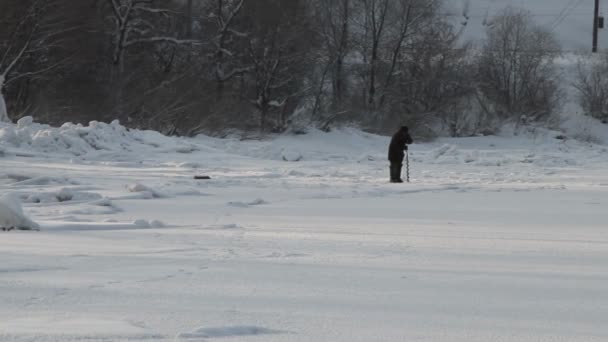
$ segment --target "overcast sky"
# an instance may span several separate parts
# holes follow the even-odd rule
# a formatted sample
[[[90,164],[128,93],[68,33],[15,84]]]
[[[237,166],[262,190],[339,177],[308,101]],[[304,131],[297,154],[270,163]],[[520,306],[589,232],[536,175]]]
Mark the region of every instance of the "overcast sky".
[[[482,38],[484,34],[483,20],[486,16],[490,18],[506,6],[510,5],[524,8],[530,10],[537,22],[549,28],[553,29],[565,50],[590,50],[592,43],[592,27],[594,0],[470,0],[470,6],[469,13],[471,18],[466,30],[466,37],[474,39]],[[600,48],[608,48],[608,25],[606,29],[600,31]],[[468,0],[446,0],[446,4],[456,10],[461,11],[464,3]],[[600,0],[600,12],[608,17],[608,0]]]

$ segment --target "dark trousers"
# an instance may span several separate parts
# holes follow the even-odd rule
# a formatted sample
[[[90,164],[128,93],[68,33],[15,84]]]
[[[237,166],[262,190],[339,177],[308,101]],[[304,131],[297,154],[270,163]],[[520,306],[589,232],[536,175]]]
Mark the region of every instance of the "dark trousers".
[[[391,182],[402,182],[401,176],[402,168],[403,165],[402,162],[395,162],[391,161],[390,166],[390,178]]]

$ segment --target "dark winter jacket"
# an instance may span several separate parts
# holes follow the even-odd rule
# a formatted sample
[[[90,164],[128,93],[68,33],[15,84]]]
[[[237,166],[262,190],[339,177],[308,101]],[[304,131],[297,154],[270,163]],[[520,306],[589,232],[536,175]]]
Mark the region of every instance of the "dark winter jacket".
[[[413,143],[413,140],[409,134],[408,127],[403,125],[399,131],[394,134],[392,138],[390,143],[389,148],[388,158],[391,163],[402,163],[404,156],[404,150],[407,150],[407,145]]]

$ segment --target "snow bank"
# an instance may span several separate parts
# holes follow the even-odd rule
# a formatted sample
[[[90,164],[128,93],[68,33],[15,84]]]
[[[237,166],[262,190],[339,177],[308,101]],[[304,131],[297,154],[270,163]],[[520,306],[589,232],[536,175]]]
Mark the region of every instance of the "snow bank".
[[[562,128],[565,132],[567,136],[580,141],[598,144],[604,144],[608,143],[608,125],[592,117],[583,115],[578,113],[569,116],[562,124]]]
[[[112,160],[110,166],[127,167],[141,167],[144,156],[160,160],[160,153],[171,153],[173,161],[161,164],[186,169],[199,169],[218,160],[231,160],[230,156],[289,162],[333,162],[337,165],[359,163],[386,164],[386,152],[390,137],[370,134],[355,128],[341,128],[328,133],[314,130],[302,135],[277,135],[265,140],[240,140],[236,138],[219,139],[201,135],[194,139],[167,137],[157,132],[126,129],[116,121],[109,123],[92,122],[87,126],[67,123],[58,128],[34,123],[31,117],[24,117],[15,124],[0,122],[0,155],[43,156],[78,156],[83,159],[99,161]],[[539,166],[573,166],[573,157],[564,154],[585,152],[587,156],[598,160],[601,156],[588,154],[589,143],[608,143],[608,126],[588,117],[572,115],[563,126],[564,132],[535,128],[529,132],[525,129],[506,129],[500,136],[463,138],[457,139],[444,138],[430,144],[414,144],[410,150],[410,161],[432,164],[467,164],[477,166],[498,166],[523,164],[535,164]],[[174,194],[171,189],[163,192],[140,184],[132,184],[126,189],[140,198],[164,198]],[[21,182],[23,186],[43,185],[47,183],[72,184],[68,179],[44,177],[36,178],[32,177]],[[521,150],[514,153],[504,154],[492,145]],[[176,157],[180,153],[189,153],[197,151],[196,156]]]
[[[171,138],[154,131],[144,131],[127,129],[116,120],[108,124],[95,121],[90,122],[88,126],[77,124],[67,123],[58,128],[47,125],[35,123],[31,117],[26,117],[19,120],[17,124],[0,123],[0,146],[9,149],[47,154],[69,155],[76,156],[102,156],[108,153],[139,153],[146,151],[165,153],[190,153],[197,150],[196,146],[188,143],[183,139]]]
[[[101,199],[103,197],[97,193],[79,192],[68,188],[64,188],[56,191],[43,192],[39,190],[35,192],[29,192],[21,194],[20,196],[23,203],[58,203],[67,202],[76,203],[92,201]]]
[[[29,219],[23,212],[20,201],[15,195],[9,194],[0,197],[0,228],[7,229],[37,230],[40,228],[38,224]]]
[[[201,135],[195,139],[201,143],[227,153],[259,159],[293,162],[302,161],[357,161],[382,158],[382,160],[386,159],[385,153],[389,141],[388,137],[367,133],[355,128],[346,128],[338,129],[328,133],[312,129],[306,134],[296,135],[288,134],[278,135],[266,140],[259,141],[255,140],[242,141],[235,138],[219,139]],[[377,155],[377,151],[382,151],[382,156]]]

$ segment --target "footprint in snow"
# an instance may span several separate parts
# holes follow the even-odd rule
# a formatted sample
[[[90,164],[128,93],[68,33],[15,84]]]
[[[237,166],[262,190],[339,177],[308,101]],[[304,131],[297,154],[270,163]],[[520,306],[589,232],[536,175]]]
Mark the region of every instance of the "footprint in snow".
[[[247,207],[262,205],[267,204],[269,203],[262,199],[260,199],[259,198],[249,202],[239,202],[241,201],[233,202],[228,202],[229,207],[230,206],[242,208],[249,208]]]
[[[248,336],[270,335],[287,333],[288,332],[253,326],[230,326],[228,327],[201,328],[189,333],[182,333],[178,335],[178,338],[183,339],[218,338]]]
[[[213,225],[208,227],[207,229],[224,230],[238,230],[243,229],[245,228],[236,224],[227,224],[221,225],[221,224],[219,225]]]

